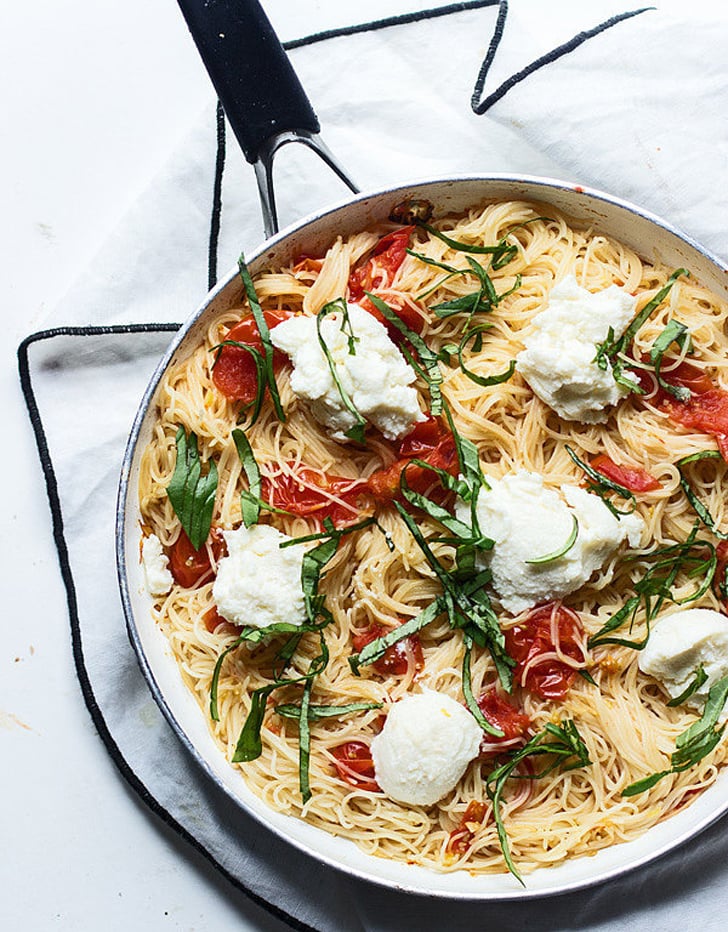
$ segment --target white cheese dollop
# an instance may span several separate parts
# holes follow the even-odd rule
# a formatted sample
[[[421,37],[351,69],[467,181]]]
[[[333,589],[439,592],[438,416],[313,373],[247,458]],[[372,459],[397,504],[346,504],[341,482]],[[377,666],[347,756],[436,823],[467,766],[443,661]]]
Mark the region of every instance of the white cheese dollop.
[[[163,596],[169,592],[174,582],[173,577],[168,567],[169,561],[163,550],[161,542],[156,535],[152,534],[144,538],[142,545],[142,561],[147,590],[151,596]]]
[[[524,341],[525,349],[516,356],[516,368],[536,395],[566,420],[594,423],[606,420],[605,407],[616,404],[628,390],[615,382],[610,363],[602,370],[596,362],[597,345],[604,342],[611,326],[616,339],[623,334],[634,315],[636,298],[614,285],[593,294],[578,285],[574,275],[569,275],[551,290],[547,307],[533,318],[531,331]]]
[[[256,525],[250,528],[241,527],[237,530],[223,532],[229,555],[220,560],[213,588],[213,597],[219,614],[233,624],[263,628],[278,623],[302,624],[306,618],[301,581],[302,560],[306,549],[305,545],[295,545],[281,549],[280,544],[291,539],[273,527],[265,525]]]
[[[321,320],[321,334],[333,361],[341,384],[358,412],[379,429],[387,439],[396,440],[410,432],[415,423],[424,420],[413,384],[417,377],[389,336],[384,325],[356,304],[348,304],[348,315],[356,341],[354,355],[349,352],[348,334],[341,329],[342,313],[332,313]],[[289,356],[294,367],[290,384],[294,393],[309,403],[313,416],[329,429],[334,440],[346,441],[346,432],[356,425],[356,419],[345,406],[331,373],[327,359],[319,343],[316,317],[296,316],[281,323],[271,330],[271,339],[274,345]]]
[[[429,689],[419,694],[405,697],[392,706],[382,730],[371,742],[371,751],[377,781],[384,792],[396,801],[413,805],[430,805],[438,801],[455,787],[470,762],[478,755],[483,733],[473,717],[465,708],[448,696]]]
[[[685,701],[685,705],[698,710],[702,709],[711,686],[728,673],[728,617],[715,610],[695,608],[676,611],[659,619],[651,631],[647,644],[639,654],[638,664],[641,671],[657,678],[671,698],[676,698],[694,681],[697,668],[702,665],[708,680]]]
[[[480,567],[489,566],[493,575],[492,584],[505,610],[516,614],[541,602],[560,598],[582,586],[606,562],[626,538],[632,547],[638,544],[645,522],[635,513],[616,519],[599,497],[571,485],[562,486],[561,494],[545,487],[542,475],[522,470],[499,479],[487,479],[490,490],[483,489],[478,498],[477,515],[480,531],[495,541],[493,551],[480,559]],[[574,526],[574,516],[578,522],[578,533],[574,545],[560,558],[544,563],[528,563],[558,550],[568,541]],[[458,501],[456,508],[458,517],[467,524],[470,519],[470,506]]]

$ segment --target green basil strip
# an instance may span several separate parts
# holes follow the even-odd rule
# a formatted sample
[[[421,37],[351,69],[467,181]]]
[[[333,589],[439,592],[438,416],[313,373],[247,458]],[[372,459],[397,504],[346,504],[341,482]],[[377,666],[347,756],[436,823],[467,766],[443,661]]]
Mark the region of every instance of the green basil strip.
[[[243,522],[246,528],[258,523],[260,513],[261,491],[261,478],[259,468],[247,437],[243,431],[237,428],[232,431],[232,436],[249,486],[247,495],[241,495],[241,505]]]
[[[657,381],[662,388],[681,402],[686,402],[690,400],[692,394],[688,387],[673,385],[665,381],[661,374],[661,370],[664,354],[674,341],[681,351],[687,344],[689,348],[691,344],[691,337],[688,328],[676,319],[671,319],[661,333],[654,342],[650,351],[650,360],[653,364]]]
[[[444,602],[440,599],[435,599],[431,604],[417,615],[400,625],[392,629],[384,635],[371,641],[357,654],[351,655],[348,660],[353,673],[359,676],[359,668],[373,663],[382,657],[391,646],[408,637],[415,634],[442,614],[444,610]]]
[[[219,679],[223,663],[228,654],[240,646],[241,641],[239,639],[227,648],[218,656],[212,676],[210,692],[210,716],[212,720],[219,721],[218,698],[218,689]]]
[[[566,451],[574,463],[579,466],[592,482],[605,489],[613,491],[623,497],[633,501],[635,500],[634,494],[627,488],[613,481],[603,474],[599,472],[579,457],[569,445],[565,445]]]
[[[406,471],[408,467],[413,466],[429,469],[431,465],[421,460],[414,459],[408,462],[402,470],[400,477],[400,489],[404,498],[411,504],[421,509],[429,516],[440,523],[458,539],[469,541],[473,538],[473,529],[469,526],[451,514],[447,510],[424,495],[411,489],[406,480]],[[483,549],[492,549],[494,542],[489,539],[483,539]],[[432,468],[433,473],[439,473],[436,469]]]
[[[682,468],[690,463],[708,459],[723,461],[721,453],[716,450],[707,450],[686,456],[677,461],[676,465],[680,478],[680,483],[691,505],[703,524],[717,537],[721,540],[728,540],[728,533],[719,531],[716,520],[711,515],[707,508],[694,492]]]
[[[680,705],[693,695],[707,680],[708,676],[701,664],[696,670],[694,679],[688,685],[684,691],[676,697],[666,703],[668,707],[675,707]]]
[[[241,419],[252,409],[250,420],[251,425],[256,422],[261,410],[267,382],[267,378],[265,358],[258,349],[242,342],[230,340],[225,340],[210,349],[217,352],[213,368],[224,346],[236,347],[245,351],[253,358],[256,370],[256,392],[254,400],[248,404],[241,407]]]
[[[511,360],[506,370],[495,375],[485,377],[478,375],[468,368],[463,359],[463,353],[470,341],[474,338],[479,339],[483,331],[489,328],[489,324],[473,327],[464,334],[457,349],[457,355],[460,369],[466,377],[481,387],[489,387],[498,384],[502,384],[510,379],[515,371],[516,365],[516,360]],[[474,351],[479,352],[480,346]]]
[[[282,684],[278,683],[273,683],[257,689],[251,693],[251,708],[241,731],[232,759],[232,763],[247,762],[257,759],[262,752],[261,728],[265,714],[268,696]]]
[[[573,524],[571,533],[564,544],[559,548],[540,557],[524,561],[525,563],[533,565],[541,565],[553,562],[559,559],[571,550],[576,543],[579,531],[579,524],[576,515],[572,515]]]
[[[474,640],[466,633],[463,640],[464,644],[464,654],[462,668],[462,685],[463,693],[467,707],[481,728],[487,733],[496,737],[504,737],[503,731],[489,722],[485,717],[477,703],[472,691],[471,668],[471,654]]]
[[[470,490],[470,497],[465,500],[476,498],[481,488],[490,489],[481,470],[478,449],[474,443],[459,433],[455,426],[449,406],[445,404],[444,413],[454,440],[458,457],[460,472]]]
[[[540,779],[559,767],[566,771],[591,765],[588,750],[573,721],[567,720],[558,725],[548,723],[542,732],[533,737],[520,749],[512,753],[509,760],[492,771],[486,779],[486,792],[493,805],[493,814],[504,859],[509,871],[523,884],[523,881],[511,857],[507,834],[500,809],[501,798],[506,781],[513,776],[513,772],[520,762],[529,757],[553,755],[553,761],[535,774],[515,775],[519,779]]]
[[[514,244],[506,244],[504,236],[497,244],[489,246],[480,246],[464,243],[454,239],[439,231],[427,223],[418,220],[417,225],[456,251],[466,253],[496,256],[502,263],[498,268],[507,263],[517,252],[518,246]],[[509,257],[506,262],[501,261],[505,255]]]
[[[434,353],[419,334],[409,328],[385,302],[370,292],[364,292],[372,304],[406,339],[417,354],[420,363],[426,373],[426,378],[430,394],[430,410],[433,415],[439,414],[442,408],[441,386],[443,379],[439,366],[437,354]]]
[[[350,354],[354,354],[354,345],[355,339],[350,324],[348,333],[344,328],[344,322],[349,319],[345,302],[340,298],[326,304],[319,312],[316,318],[317,335],[319,344],[327,362],[328,367],[338,393],[344,406],[355,420],[355,424],[345,432],[346,437],[361,444],[366,444],[365,433],[367,422],[363,415],[357,409],[342,383],[334,360],[321,331],[321,323],[330,313],[342,313],[342,325],[341,329],[348,337]]]
[[[325,529],[322,531],[290,539],[280,543],[279,548],[282,549],[302,543],[319,540],[323,540],[327,539],[333,535],[344,536],[373,525],[377,525],[377,520],[372,516],[354,524],[341,528],[335,529],[328,518],[324,520]],[[326,529],[328,521],[330,526]]]
[[[184,428],[180,425],[175,438],[177,454],[174,472],[166,491],[171,504],[194,550],[199,551],[209,535],[214,507],[218,480],[218,472],[214,461],[210,459],[208,473],[204,477],[198,451],[197,437],[195,433],[186,434]]]
[[[343,705],[320,705],[310,704],[308,710],[308,720],[317,720],[348,715],[382,708],[384,703],[368,702],[354,702]],[[299,720],[301,716],[301,706],[293,704],[283,704],[274,707],[274,711],[280,716],[290,719]]]
[[[265,381],[268,387],[277,417],[283,423],[286,419],[282,407],[276,383],[273,365],[274,347],[270,338],[270,332],[255,290],[254,284],[242,253],[238,260],[238,268],[246,296],[258,328],[264,353],[265,367]]]
[[[662,303],[669,294],[677,278],[683,275],[690,276],[688,270],[680,268],[672,273],[665,284],[633,320],[617,343],[615,352],[622,352],[627,349],[642,326],[647,320]]]
[[[622,792],[621,796],[632,796],[652,787],[665,776],[688,769],[701,761],[713,750],[720,740],[725,729],[725,724],[717,728],[718,721],[723,711],[728,695],[728,675],[716,682],[711,688],[701,717],[676,738],[676,750],[671,756],[671,768],[649,776],[626,787]]]
[[[299,784],[303,802],[306,803],[311,797],[309,774],[310,760],[310,723],[309,716],[310,698],[312,687],[312,681],[310,678],[305,684],[301,700],[299,719]]]

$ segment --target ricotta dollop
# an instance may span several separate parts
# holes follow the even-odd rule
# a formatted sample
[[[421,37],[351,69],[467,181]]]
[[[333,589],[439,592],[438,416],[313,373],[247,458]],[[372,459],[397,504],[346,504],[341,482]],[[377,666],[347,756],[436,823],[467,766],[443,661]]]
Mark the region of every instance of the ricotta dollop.
[[[626,539],[631,546],[637,546],[645,523],[636,513],[616,518],[598,496],[572,485],[563,486],[560,493],[545,486],[541,475],[523,469],[499,479],[487,479],[489,490],[481,490],[477,505],[477,517],[480,531],[495,542],[490,554],[480,558],[480,567],[489,566],[493,575],[492,584],[505,610],[516,614],[539,603],[563,597],[581,587],[606,561]],[[559,550],[569,539],[574,527],[574,517],[579,524],[575,543],[559,558],[543,563],[529,562]],[[460,502],[455,506],[458,517],[467,524],[470,520],[470,506]]]
[[[623,334],[634,315],[636,298],[614,285],[593,294],[578,284],[574,275],[569,275],[551,290],[546,308],[534,317],[531,330],[524,341],[525,349],[516,356],[516,369],[528,383],[532,391],[564,419],[588,423],[602,422],[606,419],[605,408],[617,403],[628,390],[615,382],[610,363],[603,369],[596,363],[597,346],[605,341],[611,326],[616,339]]]
[[[420,694],[405,697],[392,706],[382,730],[372,741],[371,750],[377,782],[383,791],[394,800],[411,805],[430,805],[438,801],[454,788],[469,764],[478,754],[483,733],[470,712],[449,696],[427,689]]]
[[[387,333],[385,326],[356,304],[347,304],[348,316],[355,339],[355,353],[349,353],[349,336],[342,329],[342,312],[331,313],[321,321],[321,333],[342,386],[359,413],[382,432],[387,439],[396,440],[410,432],[415,423],[425,419],[419,407],[416,389],[412,387],[417,376]],[[316,316],[296,316],[279,324],[270,331],[273,345],[290,357],[293,367],[290,384],[294,393],[309,404],[312,415],[329,430],[333,439],[347,441],[346,432],[357,424],[354,415],[346,408],[332,376],[327,358],[319,343]]]
[[[264,628],[277,623],[300,625],[306,620],[304,600],[301,584],[302,562],[306,547],[299,544],[281,549],[280,544],[291,539],[271,526],[257,525],[249,528],[242,527],[237,530],[223,532],[229,555],[220,560],[213,586],[213,596],[219,615],[235,625]]]
[[[681,695],[694,680],[698,667],[702,666],[707,676],[707,681],[685,700],[685,705],[698,710],[702,709],[711,687],[720,679],[728,674],[728,617],[715,610],[695,608],[676,611],[661,618],[652,628],[647,644],[639,654],[638,664],[641,671],[655,677],[672,699]]]
[[[163,550],[161,542],[155,534],[151,534],[143,539],[142,546],[142,562],[147,590],[151,596],[163,596],[169,592],[174,582],[172,574],[168,567],[169,561]]]

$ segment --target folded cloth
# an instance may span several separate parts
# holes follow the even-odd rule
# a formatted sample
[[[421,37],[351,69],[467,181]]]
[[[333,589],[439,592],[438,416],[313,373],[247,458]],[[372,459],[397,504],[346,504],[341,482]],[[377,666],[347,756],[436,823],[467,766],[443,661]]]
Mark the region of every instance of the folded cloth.
[[[32,336],[21,348],[21,374],[44,465],[69,605],[79,680],[99,732],[120,770],[150,808],[212,860],[228,878],[295,928],[354,930],[480,928],[485,907],[409,897],[350,878],[293,849],[230,804],[187,755],[154,705],[126,637],[114,570],[114,501],[119,466],[134,410],[175,321],[185,318],[199,303],[208,282],[261,239],[253,177],[231,142],[226,151],[212,100],[208,114],[102,250],[92,268],[53,313],[51,323],[74,325]],[[493,171],[550,175],[605,189],[645,204],[726,257],[726,189],[719,184],[728,140],[725,118],[728,24],[724,16],[671,4],[638,12],[617,2],[473,2],[291,43],[293,60],[323,124],[326,141],[364,186],[373,187],[419,177]],[[496,928],[677,929],[697,919],[710,930],[728,899],[728,842],[717,825],[687,847],[611,885],[543,901],[487,905],[488,922]],[[276,172],[284,219],[342,196],[339,184],[303,156],[283,155]]]

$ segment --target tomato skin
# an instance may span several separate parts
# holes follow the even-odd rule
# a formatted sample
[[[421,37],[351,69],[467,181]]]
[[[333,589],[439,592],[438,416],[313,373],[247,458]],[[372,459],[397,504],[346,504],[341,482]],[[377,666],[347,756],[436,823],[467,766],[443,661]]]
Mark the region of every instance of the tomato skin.
[[[528,715],[520,711],[502,696],[493,686],[480,695],[476,704],[489,723],[503,731],[503,737],[484,734],[481,746],[480,759],[487,759],[498,755],[500,751],[499,745],[510,745],[515,739],[526,738],[531,726],[531,720]]]
[[[186,533],[182,529],[179,536],[170,549],[169,556],[169,567],[173,577],[178,584],[185,588],[197,587],[211,570],[211,564],[207,548],[204,544],[199,551],[195,551]],[[210,535],[213,554],[217,560],[224,552],[224,541],[218,529],[213,528]]]
[[[658,489],[662,487],[660,482],[646,471],[638,467],[630,467],[617,465],[607,454],[599,454],[591,460],[590,464],[595,470],[614,482],[633,492],[639,493]]]
[[[468,805],[458,826],[450,832],[445,850],[446,861],[453,861],[465,854],[473,841],[478,826],[484,822],[488,809],[485,803],[475,800],[471,800]]]
[[[218,390],[230,400],[238,400],[246,404],[252,403],[256,397],[257,387],[257,372],[253,356],[242,348],[233,346],[223,346],[212,367],[212,380]],[[263,346],[255,319],[251,313],[245,317],[231,328],[222,339],[244,344],[263,352]],[[262,312],[269,329],[273,329],[277,325],[295,315],[292,311],[280,309],[269,309]],[[279,365],[285,361],[285,355],[276,351],[273,362]]]
[[[353,301],[358,302],[365,296],[365,291],[371,291],[376,287],[381,287],[391,284],[392,279],[404,260],[414,226],[405,226],[381,237],[370,256],[361,264],[354,268],[350,274],[348,283],[350,296]]]
[[[411,635],[394,644],[386,650],[383,656],[371,665],[379,674],[400,676],[405,675],[409,668],[409,660],[410,654],[414,662],[415,672],[420,672],[424,666],[424,658],[420,640],[417,635]],[[386,634],[389,629],[374,623],[362,632],[353,636],[352,640],[355,652],[359,653],[363,648],[374,640]]]
[[[456,446],[452,434],[443,422],[433,417],[428,417],[425,421],[418,423],[410,433],[400,441],[396,450],[398,457],[391,465],[378,470],[370,476],[367,485],[374,498],[382,502],[388,502],[400,497],[400,477],[403,470],[413,458],[419,459],[454,476],[458,475],[459,465]],[[424,492],[436,481],[436,476],[431,471],[416,465],[407,467],[406,477],[408,485],[415,491]]]
[[[263,476],[261,483],[262,496],[271,505],[303,517],[325,518],[329,516],[337,528],[360,520],[362,509],[359,502],[366,489],[366,483],[354,479],[327,475],[308,468],[289,464],[295,471],[295,475],[287,473],[277,476],[274,482]],[[335,495],[352,507],[353,511],[327,497],[326,492]],[[308,487],[308,484],[318,487],[321,491]],[[306,482],[307,486],[302,486],[300,482]]]
[[[235,635],[239,633],[240,628],[224,619],[218,612],[216,607],[212,606],[209,610],[204,613],[202,617],[206,628],[210,633],[231,634]]]
[[[716,550],[718,560],[713,580],[714,587],[718,596],[722,601],[724,610],[728,613],[728,592],[722,592],[720,587],[725,581],[728,590],[728,580],[726,580],[726,572],[728,569],[728,541],[723,540],[717,545]]]
[[[555,651],[555,646],[551,631],[552,614],[556,616],[560,647],[563,654],[581,663],[584,659],[582,650],[583,628],[578,615],[557,602],[550,602],[532,609],[523,621],[505,632],[506,650],[516,662],[514,673],[515,680],[531,692],[545,699],[560,700],[564,698],[576,674],[576,669],[557,659],[548,659],[529,667],[523,684],[523,672],[536,657]]]
[[[349,741],[331,749],[335,765],[339,778],[353,787],[380,793],[380,788],[375,778],[375,770],[370,748],[366,743],[359,741]]]

